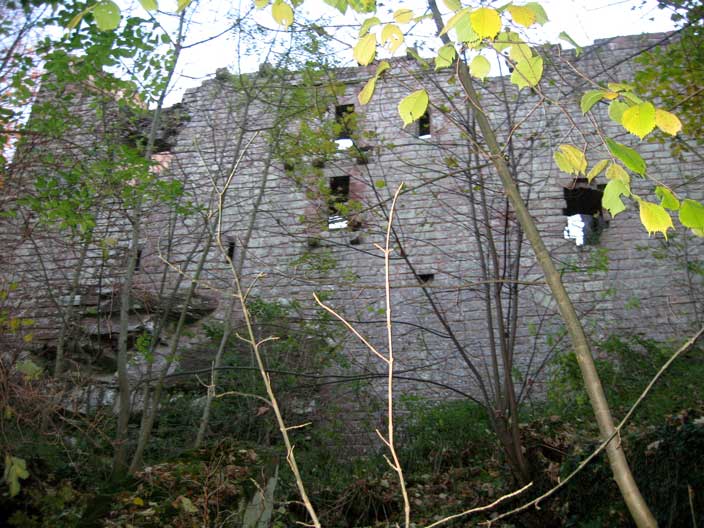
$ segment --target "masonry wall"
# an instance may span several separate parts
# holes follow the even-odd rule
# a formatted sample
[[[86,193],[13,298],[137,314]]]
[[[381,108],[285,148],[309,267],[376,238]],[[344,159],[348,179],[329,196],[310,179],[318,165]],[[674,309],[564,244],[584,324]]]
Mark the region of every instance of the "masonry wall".
[[[464,396],[479,398],[493,394],[491,349],[502,337],[497,321],[515,324],[515,359],[521,398],[543,395],[551,357],[569,349],[555,306],[528,244],[522,240],[516,221],[486,156],[481,155],[482,138],[474,135],[473,115],[450,71],[431,72],[410,59],[393,60],[394,74],[382,79],[370,104],[361,108],[355,98],[374,66],[334,72],[344,89],[331,98],[322,83],[302,100],[293,97],[290,85],[266,73],[237,80],[223,73],[185,94],[181,109],[186,116],[170,146],[170,177],[184,183],[187,199],[202,212],[174,223],[175,238],[168,248],[169,284],[175,285],[180,269],[185,277],[202,250],[207,230],[220,235],[223,249],[233,248],[233,260],[252,296],[295,306],[298,317],[311,319],[320,313],[312,294],[320,293],[381,350],[385,350],[384,273],[382,255],[375,245],[382,244],[391,197],[402,181],[406,188],[399,200],[394,229],[391,281],[398,392],[436,399]],[[497,129],[518,183],[590,335],[597,340],[616,333],[636,333],[659,339],[683,337],[702,316],[702,280],[688,273],[686,260],[702,260],[702,239],[692,239],[681,229],[667,241],[646,235],[633,206],[608,222],[597,243],[579,247],[562,236],[566,223],[564,190],[576,183],[557,169],[551,156],[559,144],[589,145],[590,164],[603,157],[590,148],[600,143],[591,123],[579,111],[579,100],[589,80],[627,82],[637,67],[633,60],[642,50],[666,40],[666,35],[643,35],[599,41],[578,56],[556,48],[544,51],[549,66],[539,92],[517,89],[504,77],[490,79],[480,87],[483,108]],[[61,274],[62,285],[46,288],[26,238],[18,245],[16,236],[6,270],[33,299],[22,308],[27,314],[42,305],[39,334],[48,344],[58,326],[45,292],[65,290],[71,274]],[[213,311],[193,326],[195,333],[184,341],[183,350],[199,348],[206,361],[215,350],[200,347],[199,325],[224,318],[232,285],[231,271],[221,250],[213,244],[197,291]],[[704,168],[695,156],[672,159],[667,143],[647,142],[637,145],[648,164],[650,175],[697,201],[704,197],[703,184],[694,177]],[[356,104],[355,148],[336,153],[331,137],[312,145],[314,154],[293,156],[285,141],[301,142],[300,126],[323,130],[333,119],[335,105]],[[143,234],[143,267],[138,275],[141,291],[154,291],[163,268],[168,211],[149,211]],[[342,348],[346,360],[327,369],[342,375],[383,373],[384,365],[336,322],[328,322],[335,329],[329,352]],[[97,261],[80,280],[103,303],[120,283],[120,260],[127,243],[124,214],[113,237],[114,260],[101,261],[102,282],[96,280]],[[430,92],[431,137],[418,138],[416,125],[402,128],[395,106],[404,95],[422,87]],[[319,394],[330,412],[339,403],[348,421],[364,415],[366,404],[354,405],[380,390],[376,380],[363,387],[338,385]],[[329,230],[328,180],[340,176],[350,176],[350,198],[355,204],[347,229]],[[608,122],[605,106],[594,111],[607,132],[622,142],[633,145],[633,139]],[[63,249],[47,257],[54,269],[72,268]],[[327,118],[311,118],[311,103],[331,109]],[[650,181],[633,181],[634,192],[650,193]],[[492,242],[498,248],[499,260],[487,259]],[[494,331],[488,331],[487,308],[491,307]],[[500,314],[494,310],[497,295],[504,304]],[[224,206],[220,222],[217,212],[220,195]],[[497,294],[495,279],[507,279]],[[146,310],[138,322],[148,329]]]

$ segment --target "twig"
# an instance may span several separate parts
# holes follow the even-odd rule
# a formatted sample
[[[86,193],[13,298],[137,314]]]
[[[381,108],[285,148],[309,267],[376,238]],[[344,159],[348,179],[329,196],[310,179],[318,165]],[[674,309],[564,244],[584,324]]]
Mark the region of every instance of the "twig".
[[[374,244],[384,255],[385,277],[386,326],[387,334],[387,357],[380,353],[377,348],[361,335],[346,319],[331,308],[322,303],[315,293],[314,298],[319,305],[342,322],[372,353],[386,363],[387,367],[387,435],[385,436],[377,430],[378,435],[387,447],[391,456],[391,460],[384,454],[385,459],[389,465],[397,474],[404,505],[404,524],[405,528],[410,528],[410,501],[408,495],[403,471],[396,451],[394,437],[393,396],[394,365],[392,325],[392,307],[390,293],[390,255],[392,251],[389,246],[394,213],[397,200],[405,184],[401,183],[394,194],[389,213],[384,247]]]
[[[519,507],[504,513],[486,523],[489,527],[494,522],[525,510],[533,506],[537,506],[541,501],[552,495],[564,486],[581,471],[590,462],[604,450],[614,437],[619,436],[621,430],[651,390],[655,384],[675,360],[681,355],[690,349],[704,333],[704,326],[699,331],[679,348],[658,371],[642,392],[639,397],[616,427],[610,436],[603,441],[596,450],[580,463],[578,467],[563,480],[545,493],[533,500]]]

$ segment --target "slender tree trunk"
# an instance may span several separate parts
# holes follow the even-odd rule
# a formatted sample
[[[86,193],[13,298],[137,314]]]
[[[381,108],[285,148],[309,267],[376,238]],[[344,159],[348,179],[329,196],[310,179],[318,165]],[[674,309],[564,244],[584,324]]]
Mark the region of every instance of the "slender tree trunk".
[[[223,334],[213,364],[210,386],[208,390],[199,428],[193,448],[199,448],[203,441],[208,426],[211,409],[218,381],[219,371],[226,346],[232,331],[232,313],[237,300],[234,296],[228,306],[224,325]],[[234,267],[234,271],[239,277],[244,267],[247,249],[255,226],[257,213],[261,205],[268,181],[268,177],[270,166],[270,158],[267,158],[266,166],[264,167],[263,176],[244,237],[242,241],[239,255],[236,263],[229,262]],[[219,248],[224,254],[225,250],[220,237],[221,233],[216,233]]]
[[[55,360],[54,371],[54,378],[59,378],[63,371],[65,351],[65,346],[67,338],[67,334],[69,334],[74,312],[73,301],[79,288],[80,280],[88,249],[88,247],[92,240],[92,233],[89,233],[82,244],[78,262],[73,276],[69,292],[69,302],[64,312],[62,324],[58,338]]]
[[[570,336],[586,388],[602,438],[609,438],[615,431],[613,419],[593,359],[589,343],[577,314],[552,259],[532,218],[507,165],[492,126],[484,113],[466,64],[458,59],[457,66],[460,82],[471,105],[475,110],[475,117],[488,148],[488,152],[527,239],[532,247]],[[621,442],[616,438],[607,445],[607,453],[613,474],[628,508],[638,527],[656,527],[657,523],[644,500],[634,479],[623,450]],[[444,26],[440,13],[434,0],[427,0],[439,32]],[[442,38],[446,43],[450,41],[445,34]]]
[[[134,473],[141,467],[144,451],[150,437],[164,385],[164,380],[176,356],[181,335],[184,327],[189,305],[197,286],[212,243],[212,234],[209,233],[203,252],[193,276],[173,335],[170,344],[165,365],[162,367],[152,399],[151,409],[146,407],[146,401],[144,411],[146,418],[143,422],[138,439],[138,443],[129,468],[130,473]]]
[[[129,314],[131,307],[131,292],[139,248],[143,207],[143,198],[140,194],[137,198],[133,211],[129,258],[125,272],[125,276],[121,286],[120,305],[120,317],[117,362],[118,387],[119,393],[118,403],[119,407],[116,432],[114,441],[115,447],[112,470],[114,479],[122,477],[127,469],[127,457],[128,425],[130,414],[130,384],[127,369],[128,355],[127,344],[129,325]],[[147,160],[151,159],[164,101],[180,55],[186,9],[182,10],[179,20],[179,25],[175,42],[174,57],[170,64],[165,82],[154,112],[144,156]]]

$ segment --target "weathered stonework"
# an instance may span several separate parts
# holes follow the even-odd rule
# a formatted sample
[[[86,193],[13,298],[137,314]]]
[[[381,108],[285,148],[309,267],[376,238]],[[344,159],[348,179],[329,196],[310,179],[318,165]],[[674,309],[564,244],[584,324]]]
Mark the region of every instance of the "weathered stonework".
[[[345,86],[335,103],[325,98],[333,120],[333,105],[356,105],[356,148],[325,156],[319,152],[291,161],[278,147],[285,133],[295,138],[302,122],[319,129],[326,123],[288,106],[291,116],[281,119],[276,108],[288,104],[290,93],[265,72],[238,81],[222,74],[185,94],[179,111],[189,116],[169,132],[170,178],[183,182],[188,200],[211,211],[217,202],[212,182],[222,191],[229,176],[235,174],[225,197],[221,228],[223,246],[242,267],[242,281],[261,299],[300,303],[299,316],[308,317],[320,310],[313,301],[313,292],[325,292],[329,304],[344,314],[371,341],[384,350],[384,262],[375,244],[382,244],[391,195],[402,181],[408,189],[399,199],[391,277],[398,391],[440,399],[461,393],[481,398],[478,381],[466,364],[469,358],[491,394],[489,351],[499,334],[487,330],[487,299],[493,298],[496,275],[481,273],[482,253],[494,240],[502,260],[492,263],[500,279],[516,269],[514,306],[508,307],[508,285],[499,294],[504,300],[503,319],[516,317],[515,362],[522,397],[543,393],[548,360],[556,350],[567,350],[555,306],[528,244],[520,239],[517,225],[489,163],[471,148],[472,113],[450,71],[433,72],[410,59],[393,60],[394,73],[379,81],[375,96],[365,108],[355,98],[374,67],[337,70],[334,77]],[[637,67],[632,60],[644,49],[667,39],[662,34],[613,38],[597,42],[578,56],[558,48],[543,51],[549,65],[539,94],[529,90],[518,91],[505,77],[490,79],[480,87],[484,109],[498,131],[513,171],[549,250],[564,271],[563,278],[589,333],[596,339],[620,332],[634,332],[657,338],[682,337],[702,316],[702,279],[690,275],[683,259],[702,260],[702,239],[690,239],[681,227],[671,243],[646,235],[634,206],[610,221],[595,244],[579,247],[562,237],[566,222],[564,189],[574,187],[574,181],[557,170],[551,155],[560,143],[597,144],[590,121],[579,112],[579,98],[588,87],[580,73],[598,82],[629,80]],[[52,342],[58,325],[55,306],[66,292],[81,249],[58,239],[39,241],[4,229],[3,275],[19,284],[16,309],[37,320],[36,342]],[[179,266],[188,276],[205,237],[201,215],[178,219],[169,238],[169,211],[153,208],[145,218],[141,258],[136,287],[145,303],[158,284],[165,256],[170,263],[169,284],[175,283]],[[84,327],[87,307],[101,313],[117,306],[117,293],[124,268],[129,223],[124,214],[105,210],[95,238],[111,244],[89,243],[87,269],[80,278]],[[704,168],[695,156],[673,159],[666,144],[645,142],[638,146],[653,176],[696,200],[704,198],[704,182],[696,178]],[[194,319],[193,327],[225,315],[231,274],[221,250],[212,246],[197,292],[210,308]],[[403,129],[395,107],[404,94],[423,87],[431,94],[430,137],[418,137],[416,124]],[[349,175],[349,197],[360,204],[347,215],[349,228],[328,231],[330,208],[320,181]],[[339,333],[349,365],[345,373],[379,373],[385,366],[350,334]],[[607,119],[606,106],[594,110],[605,130],[626,144],[633,141]],[[137,310],[130,324],[149,329],[151,309]],[[650,192],[651,182],[634,180],[634,192]],[[350,401],[343,402],[349,420],[357,413]],[[183,345],[202,343],[196,331]],[[589,150],[590,164],[606,156]],[[480,190],[487,199],[486,216],[480,207]],[[346,398],[341,388],[333,396],[339,401]],[[115,325],[115,318],[105,317],[102,323]]]

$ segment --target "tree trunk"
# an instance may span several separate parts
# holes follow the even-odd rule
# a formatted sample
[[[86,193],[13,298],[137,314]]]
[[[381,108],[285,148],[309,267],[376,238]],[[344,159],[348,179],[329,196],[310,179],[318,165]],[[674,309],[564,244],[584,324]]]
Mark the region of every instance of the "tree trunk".
[[[488,148],[491,159],[527,239],[530,243],[570,336],[586,388],[602,438],[607,440],[615,431],[613,419],[593,359],[589,343],[580,321],[552,259],[512,177],[492,127],[483,111],[466,64],[458,59],[459,79],[471,106],[476,109],[475,117]],[[639,527],[656,527],[657,523],[644,500],[630,470],[620,441],[616,438],[607,445],[607,453],[613,474],[632,517]],[[428,1],[439,32],[444,26],[440,13],[434,0]],[[442,39],[446,43],[450,41],[445,34]]]

